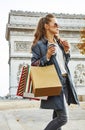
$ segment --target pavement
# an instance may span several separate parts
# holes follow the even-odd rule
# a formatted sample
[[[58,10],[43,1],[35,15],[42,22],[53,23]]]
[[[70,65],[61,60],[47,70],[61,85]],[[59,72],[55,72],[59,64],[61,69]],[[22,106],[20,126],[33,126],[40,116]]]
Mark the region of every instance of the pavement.
[[[0,130],[44,130],[45,126],[51,121],[52,117],[52,112],[54,111],[50,110],[41,109],[39,108],[40,102],[41,101],[30,101],[26,99],[22,100],[0,100]],[[85,102],[80,102],[80,106],[74,105],[70,105],[72,106],[68,107],[69,113],[69,120],[67,124],[62,127],[62,130],[85,130]]]

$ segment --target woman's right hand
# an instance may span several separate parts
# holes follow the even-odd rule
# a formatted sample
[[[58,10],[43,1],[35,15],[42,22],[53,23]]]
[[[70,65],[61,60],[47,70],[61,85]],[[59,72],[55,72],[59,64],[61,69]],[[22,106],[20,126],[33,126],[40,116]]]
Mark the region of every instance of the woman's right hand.
[[[52,44],[48,46],[47,53],[46,55],[47,59],[50,59],[53,54],[54,56],[55,50],[55,45]]]

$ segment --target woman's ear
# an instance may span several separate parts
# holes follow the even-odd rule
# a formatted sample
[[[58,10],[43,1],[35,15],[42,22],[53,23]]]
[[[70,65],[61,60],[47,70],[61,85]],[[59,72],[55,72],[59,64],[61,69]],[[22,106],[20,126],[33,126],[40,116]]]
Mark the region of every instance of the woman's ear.
[[[46,24],[44,25],[45,29],[47,29],[48,31],[49,26],[50,25]]]

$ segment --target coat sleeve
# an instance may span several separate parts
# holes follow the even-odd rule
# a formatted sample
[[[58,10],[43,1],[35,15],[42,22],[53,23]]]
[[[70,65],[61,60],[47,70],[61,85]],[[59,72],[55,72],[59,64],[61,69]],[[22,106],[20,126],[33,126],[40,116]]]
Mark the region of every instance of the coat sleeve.
[[[46,56],[46,54],[42,55],[42,51],[41,53],[42,49],[43,48],[40,48],[39,44],[37,44],[32,47],[32,52],[31,65],[34,66],[45,66],[48,62]]]

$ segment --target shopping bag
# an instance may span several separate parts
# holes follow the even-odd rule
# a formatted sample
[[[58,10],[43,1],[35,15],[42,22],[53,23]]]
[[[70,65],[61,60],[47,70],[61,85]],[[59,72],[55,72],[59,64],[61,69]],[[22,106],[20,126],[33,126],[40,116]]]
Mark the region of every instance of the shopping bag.
[[[48,66],[42,66],[44,67],[36,66],[31,66],[31,70],[29,71],[31,71],[30,75],[31,73],[31,78],[33,86],[33,92],[35,97],[44,96],[55,96],[60,94],[61,92],[62,86],[59,78],[54,65],[50,65]]]
[[[25,91],[27,77],[28,71],[28,67],[27,66],[23,66],[22,69],[19,81],[17,89],[17,91],[16,95],[18,96],[22,96],[23,98],[24,89]]]
[[[40,99],[47,100],[48,97],[47,96],[35,97],[33,91],[33,87],[30,73],[31,68],[30,65],[26,65],[28,66],[23,66],[22,71],[20,78],[19,83],[17,90],[17,94],[15,95],[19,96],[23,96],[21,97],[31,99],[38,100],[42,100]]]

